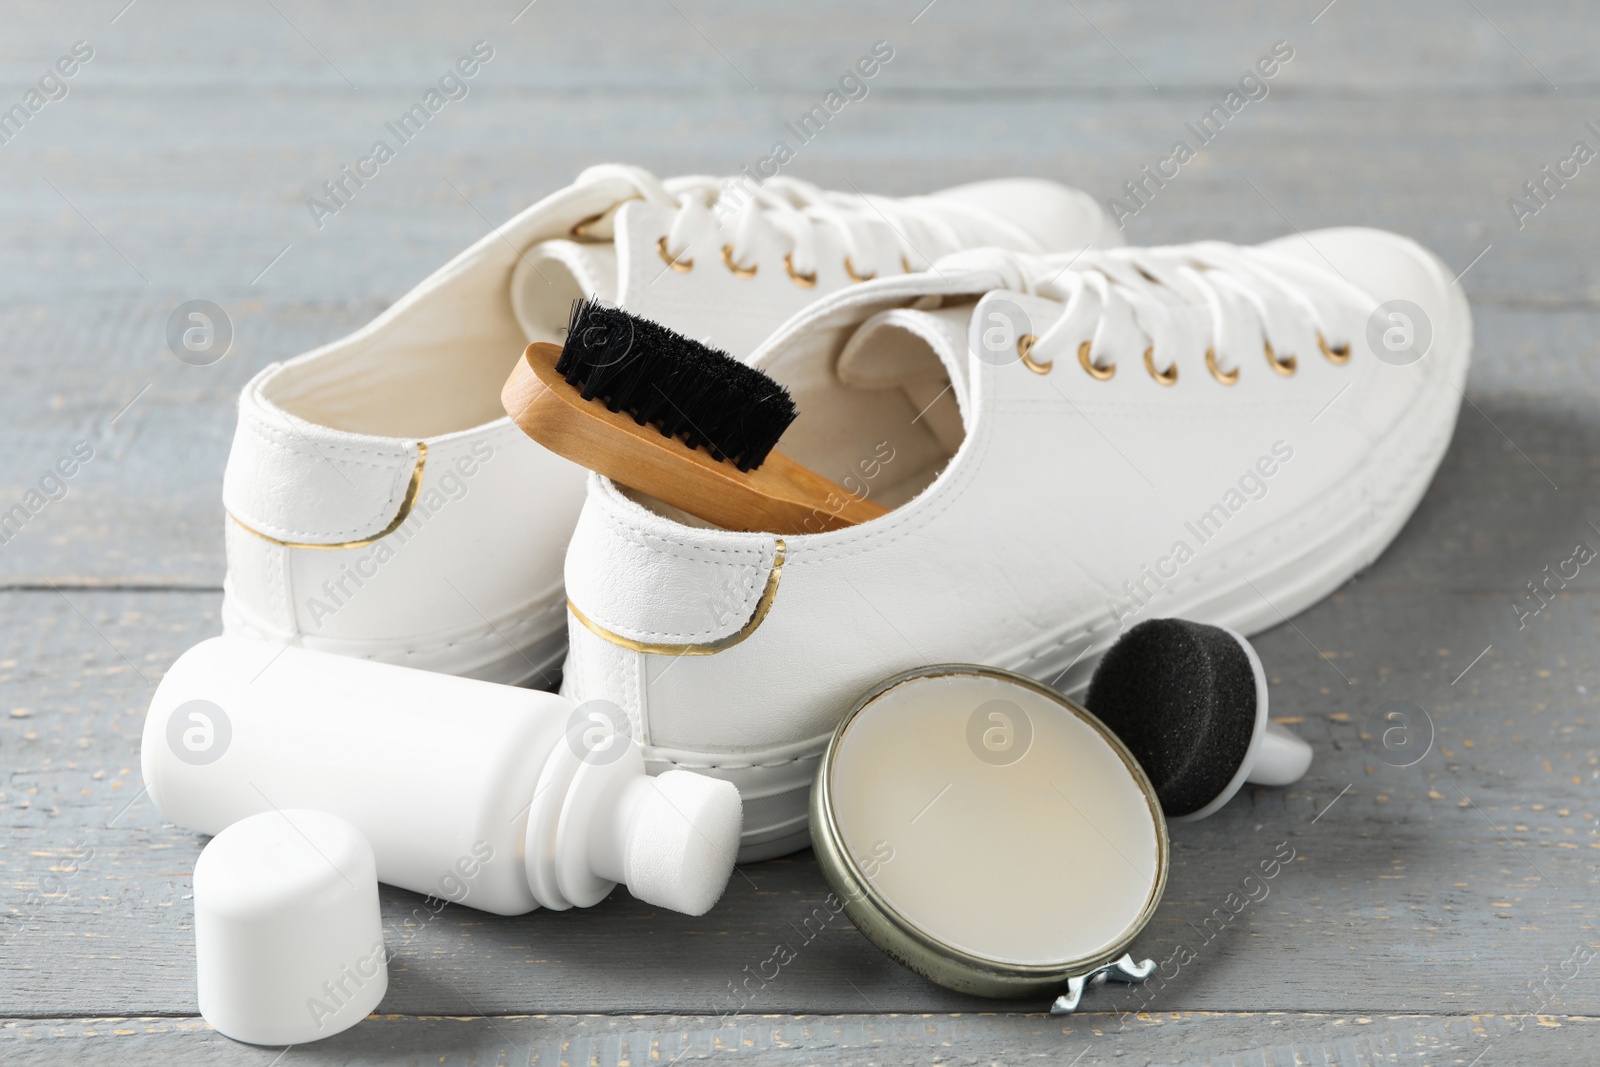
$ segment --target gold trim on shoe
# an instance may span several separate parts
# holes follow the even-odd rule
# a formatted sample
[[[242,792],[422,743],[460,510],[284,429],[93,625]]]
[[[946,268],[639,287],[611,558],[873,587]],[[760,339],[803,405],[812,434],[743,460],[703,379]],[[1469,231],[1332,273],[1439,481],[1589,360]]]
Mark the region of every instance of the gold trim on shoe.
[[[384,529],[369,538],[330,544],[286,541],[275,538],[251,527],[230,512],[225,513],[242,529],[270,543],[286,547],[325,550],[357,548],[372,544],[397,530],[408,518],[418,497],[427,455],[426,442],[417,441],[417,459],[406,492],[396,516]]]
[[[773,563],[760,598],[749,620],[736,632],[726,637],[705,643],[674,644],[637,641],[615,633],[601,626],[586,616],[569,597],[568,608],[574,618],[592,633],[611,644],[631,651],[648,654],[683,656],[716,654],[743,642],[758,628],[770,612],[779,585],[786,549],[784,539],[776,539]]]

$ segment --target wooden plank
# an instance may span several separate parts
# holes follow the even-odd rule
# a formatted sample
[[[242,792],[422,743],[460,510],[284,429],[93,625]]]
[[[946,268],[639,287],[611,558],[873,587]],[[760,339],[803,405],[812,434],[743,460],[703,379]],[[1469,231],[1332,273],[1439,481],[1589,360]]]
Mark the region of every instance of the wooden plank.
[[[867,1014],[789,1017],[573,1016],[547,1015],[453,1018],[376,1015],[343,1034],[289,1053],[291,1060],[324,1064],[425,1064],[450,1067],[500,1063],[553,1067],[632,1067],[644,1063],[700,1063],[708,1060],[779,1064],[937,1063],[1136,1063],[1160,1067],[1254,1067],[1285,1064],[1348,1067],[1406,1064],[1465,1067],[1478,1063],[1538,1063],[1556,1067],[1586,1067],[1591,1061],[1596,1019],[1555,1014],[1537,1017],[1378,1014],[1362,1016],[1299,1013],[1233,1014],[1175,1012],[1128,1019],[1094,1013],[1063,1019],[1039,1015],[973,1015]],[[15,1067],[93,1062],[267,1067],[284,1050],[234,1044],[194,1018],[99,1018],[70,1020],[16,1019],[0,1023],[0,1050]]]
[[[1600,183],[1585,166],[1520,227],[1506,204],[1525,184],[1562,161],[1580,137],[1600,148],[1586,121],[1600,121],[1600,96],[1580,90],[1561,98],[1417,96],[1398,109],[1388,99],[1277,93],[1250,105],[1205,146],[1185,128],[1221,99],[1217,91],[1188,89],[1119,101],[884,93],[843,111],[806,144],[785,128],[817,95],[791,92],[736,98],[649,93],[625,100],[484,86],[440,116],[319,228],[306,201],[372,147],[407,96],[353,102],[303,86],[243,97],[163,87],[70,96],[3,147],[14,176],[0,214],[0,303],[83,296],[155,296],[169,309],[197,295],[234,307],[264,300],[320,305],[358,299],[392,299],[493,226],[597,161],[628,160],[660,173],[732,173],[769,155],[781,139],[796,153],[784,172],[838,188],[904,194],[997,175],[1038,174],[1078,185],[1105,202],[1168,156],[1179,137],[1200,150],[1127,224],[1130,240],[1151,243],[1212,238],[1250,242],[1322,225],[1357,223],[1399,230],[1424,241],[1459,271],[1494,245],[1463,279],[1471,296],[1559,306],[1595,300],[1600,269],[1588,253],[1598,234]],[[153,358],[163,350],[158,330],[127,337]],[[110,128],[138,134],[135,144],[101,134]]]
[[[1322,91],[1373,92],[1507,90],[1542,94],[1600,80],[1596,60],[1580,31],[1594,16],[1583,0],[1562,0],[1524,9],[1500,0],[1477,6],[1427,0],[1396,6],[1349,0],[1238,0],[1201,6],[1170,0],[1130,5],[1090,0],[1071,5],[821,2],[794,7],[741,5],[733,0],[691,0],[667,6],[541,0],[539,4],[458,3],[446,11],[415,2],[385,6],[382,18],[290,0],[271,7],[224,10],[191,0],[100,17],[41,7],[28,12],[0,50],[0,71],[9,81],[28,82],[73,39],[88,38],[97,46],[94,74],[114,88],[159,84],[205,89],[220,85],[271,91],[291,82],[346,96],[436,78],[463,44],[482,38],[523,61],[498,76],[518,86],[607,92],[670,89],[746,93],[825,88],[862,51],[881,38],[896,45],[895,72],[906,88],[921,90],[1076,90],[1081,92],[1142,93],[1196,85],[1226,86],[1276,38],[1327,49],[1346,58],[1319,71],[1310,86]],[[169,43],[176,32],[208,43],[173,62]]]

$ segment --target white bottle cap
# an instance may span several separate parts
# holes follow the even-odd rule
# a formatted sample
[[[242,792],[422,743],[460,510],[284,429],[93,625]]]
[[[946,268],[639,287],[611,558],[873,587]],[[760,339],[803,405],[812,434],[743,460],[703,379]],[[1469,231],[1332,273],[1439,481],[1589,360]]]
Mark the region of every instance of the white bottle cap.
[[[307,809],[285,809],[250,816],[225,828],[204,848],[193,872],[199,1012],[216,1030],[235,1040],[264,1045],[296,1044],[331,1036],[359,1022],[375,1008],[387,990],[387,961],[378,902],[376,864],[371,846],[353,825],[337,816]]]

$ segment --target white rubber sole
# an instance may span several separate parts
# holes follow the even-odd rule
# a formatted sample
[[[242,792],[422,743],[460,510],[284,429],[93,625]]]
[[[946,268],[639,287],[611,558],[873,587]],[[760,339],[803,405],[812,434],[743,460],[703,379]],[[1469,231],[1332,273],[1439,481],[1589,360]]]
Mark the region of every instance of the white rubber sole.
[[[514,614],[486,625],[448,634],[431,634],[408,640],[349,640],[302,633],[285,634],[259,622],[226,591],[221,612],[224,632],[321,651],[505,684],[553,690],[567,650],[565,599]]]
[[[1470,355],[1471,337],[1453,338],[1452,366],[1421,397],[1412,415],[1374,443],[1358,470],[1366,477],[1345,480],[1313,506],[1302,508],[1196,573],[1158,602],[1154,614],[1228,626],[1248,635],[1275,626],[1326,597],[1375,560],[1399,533],[1422,499],[1453,435]],[[646,757],[652,773],[674,768],[695,770],[735,782],[746,805],[739,863],[778,857],[810,846],[808,799],[827,736],[770,750],[719,754],[646,747]],[[1076,620],[1009,656],[995,657],[992,664],[1045,681],[1076,698],[1086,689],[1096,662],[1122,632],[1116,622],[1101,615],[1091,620]],[[1459,288],[1451,289],[1452,322],[1470,323],[1470,312]],[[1250,557],[1271,559],[1272,565],[1253,569],[1239,561]]]

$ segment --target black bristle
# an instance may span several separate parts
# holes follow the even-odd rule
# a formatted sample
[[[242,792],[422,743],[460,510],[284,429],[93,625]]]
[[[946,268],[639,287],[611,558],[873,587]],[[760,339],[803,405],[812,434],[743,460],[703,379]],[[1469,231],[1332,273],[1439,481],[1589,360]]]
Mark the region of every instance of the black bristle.
[[[1154,785],[1165,815],[1175,817],[1199,811],[1223,793],[1248,753],[1255,726],[1257,696],[1254,669],[1236,638],[1222,628],[1176,619],[1154,619],[1139,624],[1123,635],[1101,659],[1091,681],[1084,705],[1129,748]]]
[[[639,425],[654,424],[664,436],[681,438],[689,448],[703,448],[718,461],[731,461],[741,472],[759,468],[798,413],[790,394],[770,377],[727,354],[659,324],[589,299],[574,301],[566,340],[555,370],[586,399],[600,400],[612,411],[627,412]]]

